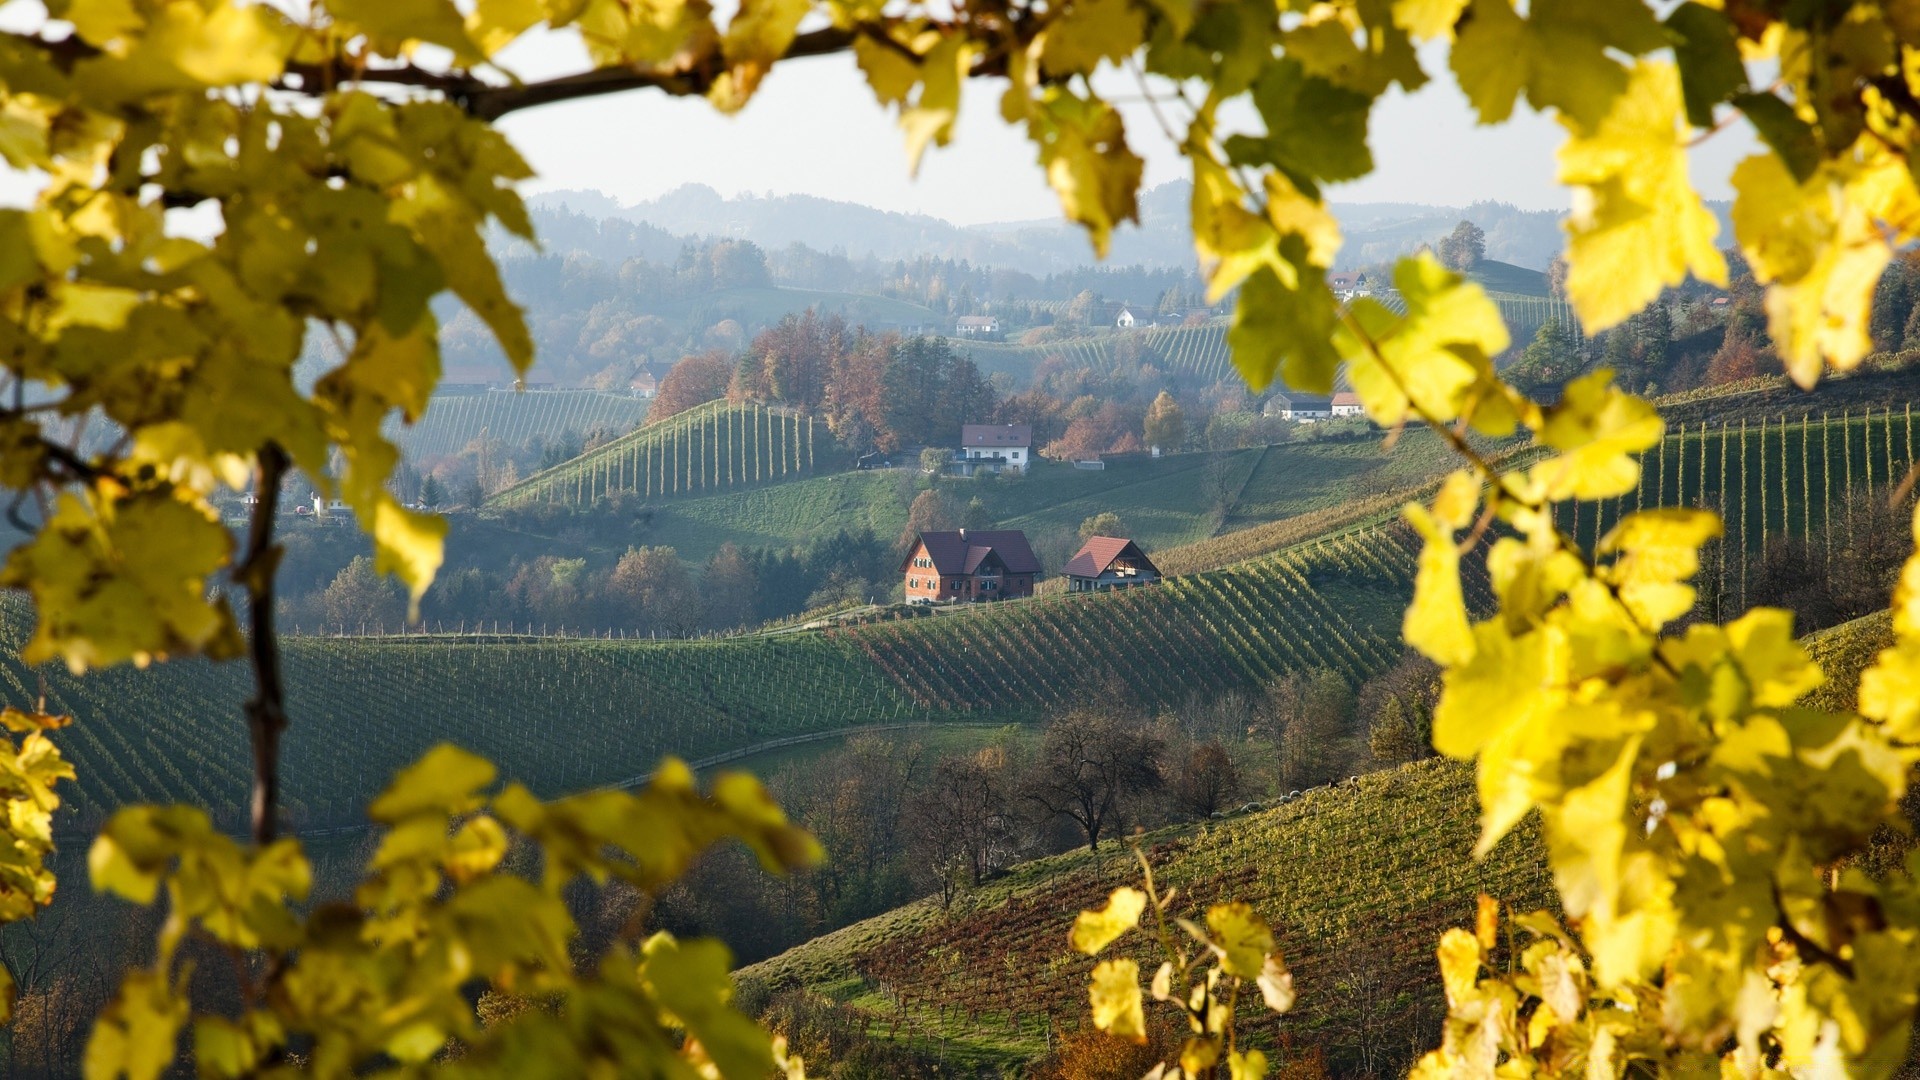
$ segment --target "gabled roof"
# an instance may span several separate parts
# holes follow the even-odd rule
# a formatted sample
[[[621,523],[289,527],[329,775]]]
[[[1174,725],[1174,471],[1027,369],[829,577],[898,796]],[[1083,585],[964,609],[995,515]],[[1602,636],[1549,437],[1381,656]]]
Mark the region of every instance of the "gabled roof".
[[[1295,410],[1309,409],[1314,410],[1325,410],[1331,408],[1331,400],[1328,396],[1299,393],[1288,391],[1274,394],[1271,401],[1281,406]]]
[[[973,316],[960,316],[957,321],[957,325],[964,327],[970,326],[975,327],[984,327],[996,325],[997,320],[991,316]]]
[[[963,447],[1010,447],[1027,448],[1032,442],[1032,429],[1030,424],[987,425],[983,424],[963,424],[961,443]]]
[[[1130,555],[1142,568],[1159,575],[1158,569],[1131,539],[1099,536],[1089,538],[1062,571],[1068,576],[1092,578],[1104,573],[1121,555]]]
[[[1335,407],[1360,406],[1362,402],[1356,393],[1349,391],[1338,391],[1332,396],[1331,405]]]
[[[922,532],[918,538],[934,564],[934,568],[940,575],[972,575],[991,557],[997,560],[1009,574],[1040,573],[1041,568],[1024,533],[1018,530],[959,530]],[[901,567],[903,572],[910,567],[911,552]]]

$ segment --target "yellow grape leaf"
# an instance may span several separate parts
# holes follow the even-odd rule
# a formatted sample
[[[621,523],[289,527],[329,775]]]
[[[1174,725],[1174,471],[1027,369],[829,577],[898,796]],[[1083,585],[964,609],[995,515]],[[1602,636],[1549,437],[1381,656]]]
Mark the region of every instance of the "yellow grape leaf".
[[[1194,172],[1190,211],[1196,249],[1203,274],[1208,282],[1208,302],[1215,302],[1241,284],[1250,275],[1262,268],[1272,268],[1278,254],[1276,231],[1268,220],[1246,208],[1247,194],[1220,164],[1199,154],[1192,159]]]
[[[1835,166],[1823,166],[1802,186],[1774,154],[1760,154],[1745,159],[1734,171],[1735,202],[1732,213],[1737,236],[1758,280],[1769,285],[1766,302],[1770,333],[1790,375],[1803,387],[1810,387],[1827,363],[1849,369],[1872,350],[1869,328],[1872,294],[1892,254],[1886,239],[1862,200],[1854,199]]]
[[[1478,981],[1482,955],[1479,943],[1471,932],[1457,927],[1448,929],[1443,935],[1437,951],[1440,969],[1448,1002],[1455,1007],[1473,998]]]
[[[1473,0],[1463,19],[1457,21],[1457,37],[1449,57],[1460,86],[1475,108],[1483,125],[1501,123],[1510,118],[1516,98],[1523,92],[1537,110],[1555,109],[1588,125],[1597,122],[1629,84],[1627,74],[1609,52],[1615,50],[1636,55],[1664,47],[1669,43],[1653,14],[1641,0],[1532,0],[1525,19],[1516,12],[1513,0]]]
[[[485,56],[491,57],[520,37],[525,31],[544,20],[547,14],[543,0],[477,0],[466,17],[464,27],[467,36]]]
[[[1260,391],[1272,383],[1277,373],[1289,387],[1310,392],[1329,391],[1340,359],[1330,343],[1339,312],[1320,268],[1285,257],[1261,267],[1245,280],[1238,297],[1228,341],[1236,367],[1252,388]],[[1278,267],[1287,267],[1297,284],[1287,285],[1281,278]],[[1297,239],[1287,246],[1290,253],[1305,257]]]
[[[1206,917],[1211,947],[1220,959],[1222,969],[1226,974],[1246,979],[1260,979],[1265,969],[1266,958],[1275,948],[1271,930],[1263,917],[1243,901],[1210,906]]]
[[[143,969],[128,972],[114,1001],[97,1018],[84,1052],[81,1071],[90,1080],[112,1080],[123,1075],[129,1080],[157,1080],[174,1060],[176,1041],[189,1016],[190,1006],[185,998],[176,996],[161,974]]]
[[[1597,543],[1596,556],[1618,555],[1603,571],[1603,578],[1615,586],[1621,600],[1644,628],[1656,629],[1686,613],[1693,605],[1695,590],[1685,582],[1699,569],[1699,546],[1723,533],[1720,517],[1710,511],[1660,507],[1627,515]]]
[[[1428,40],[1438,38],[1452,39],[1459,19],[1468,6],[1468,0],[1394,0],[1392,11],[1394,23],[1417,40]]]
[[[1118,62],[1135,51],[1142,43],[1146,28],[1146,14],[1130,0],[1076,0],[1055,17],[1042,32],[1039,46],[1041,70],[1048,76],[1091,75],[1101,60]]]
[[[366,33],[381,51],[390,55],[402,55],[415,42],[435,45],[452,52],[461,63],[477,63],[482,57],[466,30],[466,21],[450,0],[326,0],[326,8],[337,19]]]
[[[1229,1071],[1229,1080],[1264,1080],[1268,1066],[1267,1059],[1263,1052],[1257,1049],[1252,1049],[1244,1052],[1230,1051],[1227,1056]]]
[[[1217,1038],[1205,1036],[1189,1037],[1183,1044],[1179,1056],[1179,1063],[1184,1075],[1197,1077],[1204,1075],[1218,1063],[1221,1047]]]
[[[1290,1010],[1295,1002],[1295,992],[1292,975],[1286,968],[1278,952],[1268,954],[1264,962],[1261,974],[1256,981],[1264,1002],[1275,1013],[1284,1013]]]
[[[859,35],[854,38],[853,51],[857,63],[866,77],[878,101],[884,105],[898,105],[907,101],[920,76],[920,66],[903,48],[881,43],[866,35]]]
[[[1558,153],[1560,181],[1575,188],[1574,212],[1569,220],[1567,293],[1588,332],[1609,328],[1644,308],[1665,287],[1681,284],[1690,274],[1724,287],[1728,278],[1724,258],[1713,242],[1719,226],[1688,179],[1685,112],[1678,69],[1668,62],[1645,61],[1635,65],[1626,88],[1600,122],[1591,126],[1563,117],[1571,136]]]
[[[1560,402],[1548,411],[1539,438],[1542,443],[1562,453],[1533,467],[1529,475],[1550,500],[1612,498],[1633,489],[1641,475],[1636,455],[1659,442],[1665,427],[1653,405],[1612,385],[1612,370],[1601,368],[1567,384]]]
[[[730,68],[710,87],[708,97],[722,112],[734,112],[745,105],[771,66],[784,55],[796,36],[801,19],[809,9],[808,0],[747,0],[728,24],[721,48]]]
[[[1068,218],[1086,227],[1098,258],[1106,257],[1113,229],[1123,221],[1138,220],[1136,197],[1145,163],[1127,147],[1121,114],[1106,103],[1052,86],[1029,113],[1029,137],[1040,149],[1040,160]]]
[[[663,1008],[681,1022],[722,1077],[732,1080],[762,1080],[773,1060],[770,1036],[730,1006],[734,988],[731,976],[732,956],[724,944],[712,939],[681,940],[664,931],[655,934],[642,946],[641,976]]]
[[[1126,886],[1113,891],[1107,904],[1101,909],[1080,912],[1070,932],[1070,946],[1076,950],[1089,956],[1097,953],[1121,935],[1137,926],[1147,903],[1145,892]]]
[[[1475,427],[1491,434],[1506,434],[1513,426],[1513,415],[1495,386],[1491,358],[1506,349],[1511,339],[1497,308],[1480,287],[1440,265],[1429,253],[1399,261],[1393,279],[1405,303],[1405,315],[1396,315],[1370,297],[1357,300],[1334,338],[1356,393],[1375,422],[1391,428],[1418,414],[1438,424],[1470,413]]]
[[[1474,655],[1474,638],[1465,606],[1459,571],[1459,556],[1450,525],[1445,529],[1426,508],[1409,503],[1402,513],[1424,539],[1419,557],[1413,598],[1403,617],[1403,637],[1407,644],[1445,667],[1467,663]]]
[[[1137,963],[1131,959],[1120,958],[1103,961],[1092,972],[1089,992],[1094,1025],[1098,1029],[1139,1044],[1146,1043],[1144,1010]]]
[[[156,656],[200,651],[217,658],[234,655],[240,647],[230,611],[223,600],[209,601],[206,582],[230,557],[233,539],[210,508],[188,503],[165,489],[115,496],[108,481],[85,495],[63,494],[39,536],[11,552],[0,581],[33,593],[39,618],[21,658],[34,664],[61,657],[75,673],[130,660],[142,666]]]
[[[916,174],[928,145],[946,146],[951,138],[960,103],[961,87],[971,67],[977,45],[961,34],[944,35],[924,53],[919,68],[920,93],[910,104],[902,102],[900,124],[906,136],[910,172]]]
[[[1744,614],[1724,628],[1733,653],[1748,681],[1753,704],[1760,708],[1786,708],[1824,683],[1827,677],[1794,635],[1792,612],[1770,608],[1756,608]]]
[[[1889,736],[1904,742],[1920,742],[1920,641],[1903,637],[1896,645],[1879,653],[1874,663],[1861,673],[1858,689],[1859,710],[1863,715],[1880,721],[1887,726]]]
[[[71,0],[71,2],[57,2],[48,4],[48,10],[53,17],[63,19],[73,24],[76,35],[85,42],[96,47],[103,47],[125,35],[136,32],[145,25],[145,19],[130,0]]]
[[[498,770],[490,761],[444,742],[429,750],[420,760],[400,771],[390,785],[369,807],[368,814],[375,821],[391,824],[415,815],[428,814],[447,816],[465,812],[478,804],[477,791],[493,782]]]

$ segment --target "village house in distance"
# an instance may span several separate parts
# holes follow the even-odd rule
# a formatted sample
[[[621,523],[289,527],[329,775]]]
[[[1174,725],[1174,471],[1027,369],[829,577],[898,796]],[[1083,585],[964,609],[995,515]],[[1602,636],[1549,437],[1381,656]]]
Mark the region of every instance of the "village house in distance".
[[[1126,538],[1095,536],[1089,539],[1065,566],[1064,572],[1068,580],[1068,591],[1073,593],[1105,591],[1157,583],[1161,576],[1157,568],[1136,543]]]
[[[905,579],[905,596],[908,603],[926,603],[997,600],[1031,596],[1042,569],[1024,533],[1018,530],[963,530],[922,532],[900,567]]]
[[[959,475],[967,476],[1004,471],[1017,474],[1026,472],[1031,460],[1032,429],[1030,424],[989,425],[985,424],[963,424],[960,455],[955,459],[955,470]]]

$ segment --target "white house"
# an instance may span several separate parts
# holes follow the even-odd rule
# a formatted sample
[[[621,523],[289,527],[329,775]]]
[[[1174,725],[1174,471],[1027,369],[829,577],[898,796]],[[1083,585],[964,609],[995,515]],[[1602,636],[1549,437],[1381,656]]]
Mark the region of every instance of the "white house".
[[[960,316],[956,323],[956,335],[966,337],[996,334],[1001,330],[998,321],[994,316]]]
[[[1273,394],[1264,407],[1265,414],[1289,420],[1307,422],[1333,417],[1331,399],[1325,396],[1288,392]]]
[[[1364,408],[1357,394],[1350,391],[1340,391],[1333,395],[1330,402],[1330,413],[1332,417],[1363,416]]]
[[[965,424],[962,429],[961,450],[956,462],[956,470],[962,475],[1004,471],[1022,474],[1030,465],[1032,433],[1030,424],[989,425]]]
[[[637,397],[650,400],[657,396],[658,388],[658,382],[655,376],[650,372],[642,371],[631,380],[629,389],[632,394]]]
[[[316,490],[310,497],[315,517],[320,520],[340,524],[350,524],[353,520],[353,508],[340,498],[328,499]]]
[[[1129,308],[1122,306],[1115,320],[1116,327],[1126,329],[1134,327],[1136,322],[1135,316],[1131,312]]]

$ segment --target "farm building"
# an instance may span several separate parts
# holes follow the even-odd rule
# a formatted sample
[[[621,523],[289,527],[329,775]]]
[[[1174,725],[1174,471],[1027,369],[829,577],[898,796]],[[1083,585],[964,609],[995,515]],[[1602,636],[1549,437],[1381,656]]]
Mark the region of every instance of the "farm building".
[[[1030,596],[1042,570],[1023,532],[1016,530],[971,530],[922,532],[900,567],[905,579],[905,594],[909,603],[992,600]]]
[[[965,476],[986,472],[1006,471],[1016,473],[1024,473],[1031,460],[1032,427],[1028,424],[986,425],[966,423],[962,428],[961,449],[955,460],[956,473]]]
[[[1001,330],[997,318],[990,316],[960,316],[956,322],[956,336],[969,337],[997,334]]]
[[[1264,408],[1266,415],[1297,421],[1309,421],[1331,418],[1334,414],[1332,410],[1332,400],[1326,396],[1297,393],[1289,391],[1275,394],[1269,399]]]
[[[1340,391],[1333,395],[1330,402],[1330,413],[1332,417],[1358,416],[1364,414],[1364,408],[1358,395],[1350,391]]]
[[[1065,566],[1069,592],[1095,592],[1158,583],[1161,575],[1157,568],[1136,543],[1126,538],[1095,536],[1090,538]]]

